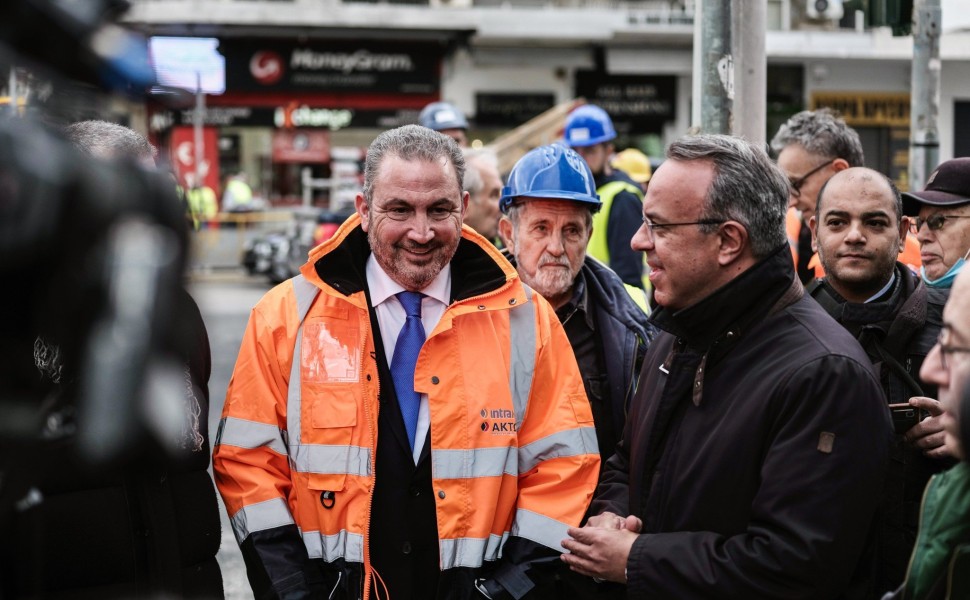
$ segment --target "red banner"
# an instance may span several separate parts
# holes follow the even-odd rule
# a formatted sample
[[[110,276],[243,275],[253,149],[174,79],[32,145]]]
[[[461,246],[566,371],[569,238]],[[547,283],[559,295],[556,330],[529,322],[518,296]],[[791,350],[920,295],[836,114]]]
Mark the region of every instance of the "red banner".
[[[196,167],[195,160],[196,153],[193,127],[183,126],[177,126],[172,128],[170,139],[171,161],[180,184],[186,188],[191,187],[189,180],[194,180]],[[203,149],[201,169],[204,184],[218,193],[220,183],[219,170],[218,137],[217,128],[211,127],[203,127]]]

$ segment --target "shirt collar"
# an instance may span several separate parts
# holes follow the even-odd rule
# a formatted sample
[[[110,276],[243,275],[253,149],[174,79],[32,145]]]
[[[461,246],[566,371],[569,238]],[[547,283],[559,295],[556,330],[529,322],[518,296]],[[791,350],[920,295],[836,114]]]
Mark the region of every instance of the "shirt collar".
[[[378,263],[372,252],[367,259],[365,270],[372,306],[378,306],[391,297],[405,290],[405,288],[391,278]],[[437,300],[446,306],[450,303],[451,279],[450,263],[445,265],[434,280],[420,292],[426,296]]]
[[[589,295],[584,275],[581,270],[577,275],[574,281],[574,289],[570,300],[556,311],[557,315],[562,321],[577,311],[581,311],[584,319],[587,325],[591,330],[595,330],[593,317],[588,308],[589,302]]]
[[[865,303],[869,303],[881,298],[885,294],[891,289],[896,279],[895,268],[890,279],[885,286],[872,296],[863,302]]]

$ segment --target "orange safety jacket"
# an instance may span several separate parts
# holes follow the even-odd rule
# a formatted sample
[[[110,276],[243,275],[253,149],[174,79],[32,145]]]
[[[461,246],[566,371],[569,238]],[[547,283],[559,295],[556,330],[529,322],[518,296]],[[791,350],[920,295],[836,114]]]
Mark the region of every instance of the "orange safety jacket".
[[[229,387],[213,456],[214,475],[253,581],[253,561],[264,560],[258,533],[297,527],[308,558],[363,564],[362,595],[365,599],[379,586],[368,559],[368,532],[375,479],[379,387],[373,335],[364,288],[363,266],[369,249],[355,214],[327,241],[313,249],[299,276],[272,289],[253,309]],[[452,265],[453,293],[457,279],[485,264],[497,277],[468,297],[454,298],[420,351],[415,373],[415,390],[428,395],[432,465],[441,570],[463,567],[476,568],[501,558],[503,544],[514,535],[559,551],[567,528],[579,524],[597,483],[599,458],[592,416],[572,349],[550,304],[521,283],[515,270],[488,241],[465,227]],[[327,266],[349,263],[361,265],[356,278],[320,279]],[[321,491],[335,491],[343,501],[325,507]]]

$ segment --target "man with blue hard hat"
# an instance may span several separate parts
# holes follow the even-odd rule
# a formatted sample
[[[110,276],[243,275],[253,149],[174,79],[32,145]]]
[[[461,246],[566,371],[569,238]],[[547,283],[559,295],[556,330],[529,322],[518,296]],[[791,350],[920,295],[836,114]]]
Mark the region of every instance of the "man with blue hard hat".
[[[419,115],[419,124],[423,126],[447,135],[456,141],[460,147],[467,147],[468,143],[466,131],[468,127],[468,123],[462,111],[452,104],[447,102],[434,102],[424,107]]]
[[[587,245],[594,232],[593,219],[601,204],[594,187],[594,178],[588,166],[576,152],[557,144],[535,148],[521,158],[512,169],[499,204],[503,215],[499,223],[499,234],[506,247],[506,254],[523,281],[546,298],[559,316],[576,356],[593,413],[601,456],[604,462],[610,457],[624,426],[625,407],[632,396],[643,355],[654,331],[648,321],[646,298],[641,289],[625,285],[613,271],[587,254]]]
[[[506,247],[505,254],[516,268],[521,280],[544,296],[552,305],[564,328],[576,358],[593,415],[598,444],[603,464],[611,456],[624,428],[626,408],[633,395],[642,360],[655,331],[648,323],[646,297],[642,289],[627,285],[603,263],[587,255],[587,246],[594,231],[593,220],[601,205],[590,168],[577,153],[558,143],[533,149],[516,163],[503,190],[500,206],[503,216],[499,223],[499,233]],[[571,597],[604,598],[623,595],[619,586],[597,586],[587,577],[565,572],[562,592]]]
[[[623,172],[611,166],[610,159],[614,152],[613,141],[617,135],[611,119],[603,109],[595,105],[583,105],[571,112],[567,118],[564,131],[564,142],[584,159],[594,175],[597,192],[604,208],[594,219],[594,231],[588,250],[591,255],[609,265],[625,283],[644,288],[643,276],[644,268],[642,255],[631,248],[630,243],[639,226],[643,200],[643,193],[640,185]]]

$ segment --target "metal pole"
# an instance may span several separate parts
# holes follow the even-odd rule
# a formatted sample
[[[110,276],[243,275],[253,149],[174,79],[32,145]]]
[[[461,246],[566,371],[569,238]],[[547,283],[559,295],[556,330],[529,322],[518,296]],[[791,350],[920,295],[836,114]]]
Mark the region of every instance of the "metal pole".
[[[733,21],[733,51],[735,58],[735,83],[733,133],[755,144],[764,144],[766,135],[766,58],[765,47],[767,3],[738,0],[733,0],[731,10]]]
[[[204,146],[203,125],[205,110],[205,98],[201,86],[201,75],[197,71],[197,79],[196,102],[193,122],[194,138],[194,152],[196,185],[201,189],[204,185],[203,175],[205,150]]]
[[[940,0],[917,0],[914,4],[913,58],[911,82],[911,137],[908,174],[910,190],[922,190],[929,176],[939,163],[939,148],[938,119],[940,96],[940,35],[941,7]]]
[[[701,130],[706,133],[730,133],[731,126],[734,91],[734,67],[731,52],[731,0],[700,0],[701,16],[699,25],[695,23],[695,28],[700,26],[700,36],[695,35],[695,54],[700,53],[700,68],[694,72],[700,74],[699,80],[695,79],[694,92],[695,96],[700,98],[700,122]]]
[[[10,105],[10,111],[12,116],[16,117],[19,113],[17,105],[18,101],[17,94],[17,81],[16,68],[12,65],[9,72],[8,93]]]

